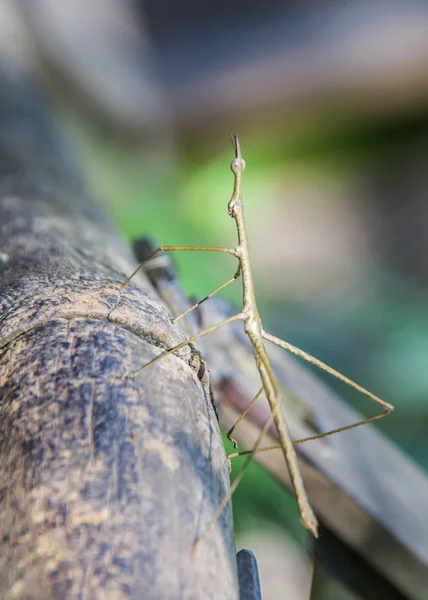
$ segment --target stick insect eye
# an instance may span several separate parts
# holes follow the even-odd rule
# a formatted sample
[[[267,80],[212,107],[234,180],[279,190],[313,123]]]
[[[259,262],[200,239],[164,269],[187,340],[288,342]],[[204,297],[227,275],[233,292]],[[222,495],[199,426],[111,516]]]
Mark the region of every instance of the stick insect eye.
[[[244,159],[240,158],[235,158],[231,163],[231,169],[234,174],[236,174],[239,172],[243,172],[245,168],[245,163]]]

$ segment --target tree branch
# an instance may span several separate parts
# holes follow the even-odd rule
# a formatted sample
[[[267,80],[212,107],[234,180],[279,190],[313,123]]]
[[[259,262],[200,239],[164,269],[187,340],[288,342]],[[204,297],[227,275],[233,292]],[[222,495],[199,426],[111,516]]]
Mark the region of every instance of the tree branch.
[[[0,596],[6,599],[93,598],[236,598],[236,570],[230,506],[191,559],[190,553],[228,487],[228,469],[213,407],[205,364],[194,348],[186,348],[134,379],[122,379],[123,375],[137,370],[162,350],[185,339],[178,327],[172,325],[149,282],[143,276],[121,293],[116,286],[133,270],[133,259],[99,208],[90,199],[46,122],[35,108],[34,94],[1,78],[0,123],[9,123],[0,130],[0,563]]]

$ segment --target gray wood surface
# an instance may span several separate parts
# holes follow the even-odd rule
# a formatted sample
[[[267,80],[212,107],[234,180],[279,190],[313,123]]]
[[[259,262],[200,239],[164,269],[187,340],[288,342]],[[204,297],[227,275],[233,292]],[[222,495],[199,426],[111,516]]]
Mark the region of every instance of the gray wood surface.
[[[116,599],[237,598],[236,567],[230,510],[229,506],[191,558],[192,543],[202,534],[228,486],[228,469],[211,398],[207,370],[195,348],[186,348],[134,379],[121,378],[144,365],[162,349],[184,340],[183,332],[172,326],[152,287],[143,276],[122,293],[115,287],[135,266],[125,245],[94,203],[65,158],[48,121],[35,108],[34,89],[13,85],[0,74],[0,597],[6,599]]]

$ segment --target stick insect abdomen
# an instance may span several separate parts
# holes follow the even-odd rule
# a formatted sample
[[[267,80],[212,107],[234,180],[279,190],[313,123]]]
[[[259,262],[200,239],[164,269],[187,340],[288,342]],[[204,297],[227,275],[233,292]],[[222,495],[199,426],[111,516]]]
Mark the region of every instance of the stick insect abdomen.
[[[282,451],[288,467],[292,484],[294,489],[302,523],[308,529],[317,537],[318,522],[308,501],[300,471],[298,467],[297,458],[296,454],[286,421],[282,413],[280,392],[262,340],[257,336],[248,332],[252,345],[257,366],[266,396],[270,405],[271,413],[270,420],[274,422],[280,442]],[[267,423],[265,427],[269,426]]]

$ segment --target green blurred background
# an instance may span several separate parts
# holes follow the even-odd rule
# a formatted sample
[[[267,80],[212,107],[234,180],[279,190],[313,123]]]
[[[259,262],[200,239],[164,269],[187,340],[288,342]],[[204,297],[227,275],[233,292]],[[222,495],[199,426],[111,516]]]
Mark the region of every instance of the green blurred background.
[[[255,280],[261,312],[267,329],[314,354],[396,406],[395,412],[378,425],[427,470],[428,466],[428,368],[428,268],[425,254],[428,249],[428,4],[417,1],[397,2],[218,2],[211,6],[189,0],[178,4],[167,0],[104,4],[99,1],[54,4],[40,0],[33,3],[19,2],[26,28],[19,35],[35,48],[44,82],[56,100],[60,117],[73,141],[87,180],[129,242],[150,232],[164,245],[234,245],[235,230],[226,208],[232,188],[230,131],[238,131],[246,164],[244,196]],[[265,598],[278,598],[274,591],[291,585],[288,598],[308,598],[309,562],[295,547],[293,539],[305,543],[293,500],[254,464],[233,497],[238,542],[254,548],[259,559]],[[235,264],[228,256],[184,252],[175,257],[181,282],[188,295],[203,296],[233,275]],[[338,386],[338,391],[368,415],[372,406]],[[237,283],[224,292],[237,306],[241,297]]]

